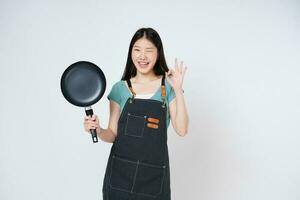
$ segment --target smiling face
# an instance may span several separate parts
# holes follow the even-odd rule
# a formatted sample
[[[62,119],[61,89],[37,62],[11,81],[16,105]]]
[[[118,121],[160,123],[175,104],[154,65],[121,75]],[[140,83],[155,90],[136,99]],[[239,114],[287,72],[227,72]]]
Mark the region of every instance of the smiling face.
[[[150,41],[144,37],[135,42],[132,49],[131,56],[133,62],[137,70],[137,73],[141,73],[141,74],[145,75],[153,73],[153,69],[157,60],[158,55],[158,51],[154,44]]]

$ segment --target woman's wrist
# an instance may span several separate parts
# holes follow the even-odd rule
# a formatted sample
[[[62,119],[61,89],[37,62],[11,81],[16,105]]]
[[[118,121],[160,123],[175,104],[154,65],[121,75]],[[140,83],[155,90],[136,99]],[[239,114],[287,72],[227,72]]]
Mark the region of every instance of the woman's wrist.
[[[101,127],[97,127],[96,130],[97,135],[99,136],[102,131],[101,132]]]
[[[175,94],[183,94],[184,92],[185,91],[181,88],[179,89],[174,89]]]

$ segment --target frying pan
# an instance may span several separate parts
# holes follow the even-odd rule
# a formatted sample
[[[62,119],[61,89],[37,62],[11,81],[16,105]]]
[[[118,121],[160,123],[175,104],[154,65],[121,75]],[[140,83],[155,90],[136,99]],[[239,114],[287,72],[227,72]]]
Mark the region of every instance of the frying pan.
[[[93,116],[93,111],[91,106],[100,100],[104,93],[106,88],[106,79],[104,74],[102,70],[96,65],[90,62],[86,61],[79,61],[72,64],[64,71],[62,75],[60,84],[62,93],[66,100],[72,104],[81,107],[85,107],[85,112],[87,116]],[[95,128],[90,130],[92,137],[94,143],[98,142],[97,134]]]

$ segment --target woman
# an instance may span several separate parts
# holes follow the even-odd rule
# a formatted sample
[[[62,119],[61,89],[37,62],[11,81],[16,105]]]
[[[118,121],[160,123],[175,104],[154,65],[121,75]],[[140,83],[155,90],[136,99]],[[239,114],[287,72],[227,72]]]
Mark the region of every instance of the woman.
[[[97,134],[103,141],[113,143],[106,170],[103,186],[103,200],[127,200],[131,199],[140,200],[156,199],[161,200],[170,200],[170,179],[169,160],[167,142],[167,128],[171,119],[173,127],[177,134],[184,137],[188,131],[188,115],[184,99],[182,87],[186,67],[183,67],[183,62],[178,63],[175,59],[175,69],[169,70],[166,64],[162,42],[158,33],[151,28],[141,28],[134,34],[129,47],[127,63],[121,80],[114,84],[108,96],[110,103],[110,112],[108,128],[104,130],[99,124],[99,120],[97,116],[85,117],[84,122],[84,126],[87,133],[91,129],[96,129]]]

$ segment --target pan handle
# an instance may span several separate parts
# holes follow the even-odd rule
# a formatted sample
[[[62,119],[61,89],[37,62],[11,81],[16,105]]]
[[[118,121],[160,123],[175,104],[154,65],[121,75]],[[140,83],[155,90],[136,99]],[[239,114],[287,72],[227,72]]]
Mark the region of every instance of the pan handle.
[[[90,130],[92,137],[93,143],[97,143],[98,141],[96,130],[97,129],[90,129]],[[93,111],[91,107],[85,107],[85,111],[86,115],[92,117],[93,113]]]

